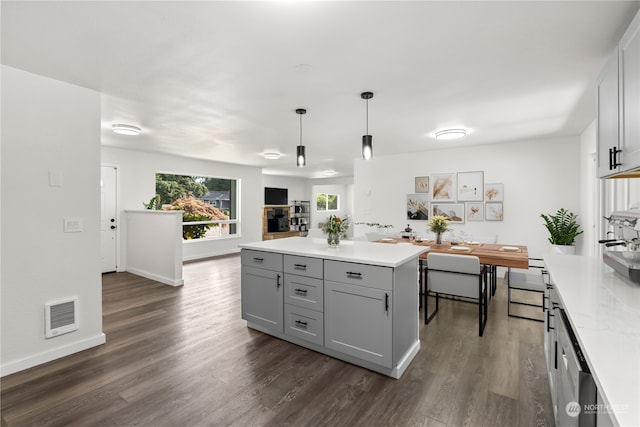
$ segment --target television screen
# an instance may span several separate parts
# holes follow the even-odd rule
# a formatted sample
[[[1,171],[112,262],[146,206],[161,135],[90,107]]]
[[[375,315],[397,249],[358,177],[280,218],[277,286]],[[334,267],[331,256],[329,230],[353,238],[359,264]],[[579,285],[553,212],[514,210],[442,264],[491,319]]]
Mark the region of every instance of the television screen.
[[[264,203],[266,205],[288,205],[288,189],[284,188],[277,188],[265,187],[264,190],[265,190]]]

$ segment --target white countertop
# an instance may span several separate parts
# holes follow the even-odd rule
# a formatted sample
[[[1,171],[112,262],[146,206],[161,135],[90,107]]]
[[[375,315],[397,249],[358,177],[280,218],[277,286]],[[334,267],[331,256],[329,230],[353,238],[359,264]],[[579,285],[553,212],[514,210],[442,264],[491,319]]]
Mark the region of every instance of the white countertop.
[[[240,248],[319,258],[390,267],[397,267],[427,251],[430,247],[413,245],[409,243],[392,244],[345,240],[336,248],[330,248],[325,238],[293,237],[270,240],[251,243],[239,244]]]
[[[640,426],[640,284],[634,284],[604,264],[601,258],[554,254],[548,254],[544,259],[584,354],[591,369],[597,386],[607,405],[605,410],[614,412],[612,418],[616,420],[620,426]]]

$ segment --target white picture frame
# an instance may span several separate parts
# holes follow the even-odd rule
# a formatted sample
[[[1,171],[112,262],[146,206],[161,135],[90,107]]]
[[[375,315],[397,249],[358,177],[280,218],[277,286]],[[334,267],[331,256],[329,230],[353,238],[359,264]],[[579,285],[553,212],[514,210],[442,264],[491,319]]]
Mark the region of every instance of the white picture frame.
[[[407,201],[406,206],[407,218],[409,220],[429,220],[429,193],[419,193],[417,194],[407,194]]]
[[[420,177],[415,177],[415,193],[428,193],[430,192],[429,183],[429,176],[422,176]]]
[[[435,216],[436,215],[446,216],[450,223],[455,224],[460,224],[465,223],[465,207],[464,203],[431,203],[431,214]]]
[[[457,172],[457,201],[483,201],[484,197],[484,173],[481,171],[474,171],[470,172]]]
[[[485,217],[486,221],[503,221],[504,217],[503,206],[503,202],[485,202]]]
[[[447,173],[445,174],[435,174],[431,176],[431,197],[432,201],[456,202],[455,185],[455,173]]]
[[[484,221],[484,203],[480,202],[466,202],[465,205],[465,220],[468,222]]]
[[[487,183],[484,187],[484,192],[485,202],[504,202],[504,183]]]

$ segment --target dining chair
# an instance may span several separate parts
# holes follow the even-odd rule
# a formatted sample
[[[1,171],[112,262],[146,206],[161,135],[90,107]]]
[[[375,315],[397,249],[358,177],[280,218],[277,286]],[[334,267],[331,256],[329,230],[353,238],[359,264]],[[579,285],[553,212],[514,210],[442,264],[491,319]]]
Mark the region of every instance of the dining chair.
[[[314,238],[320,238],[324,237],[324,234],[321,229],[317,228],[311,228],[308,230],[307,237]]]
[[[479,337],[483,335],[488,316],[487,266],[481,265],[477,256],[436,253],[427,254],[425,302],[425,324],[429,323],[437,313],[439,309],[440,294],[461,297],[478,300]],[[436,298],[435,309],[431,314],[427,314],[428,308],[427,302],[429,293],[434,293]]]
[[[365,235],[368,241],[374,241],[378,240],[382,238],[382,234],[378,232],[366,232]]]
[[[497,265],[487,265],[489,273],[491,288],[491,296],[494,296],[497,288]],[[498,242],[498,235],[485,235],[483,236],[473,236],[472,241],[480,243],[495,244]]]
[[[526,316],[522,314],[515,314],[511,312],[512,304],[540,308],[543,313],[544,309],[544,300],[545,284],[543,279],[544,269],[543,260],[539,258],[529,258],[529,270],[509,268],[505,273],[504,280],[507,285],[508,316],[541,322],[544,322],[544,314],[539,318]],[[513,299],[513,291],[529,292],[540,294],[540,304],[525,301],[520,299],[516,300]]]

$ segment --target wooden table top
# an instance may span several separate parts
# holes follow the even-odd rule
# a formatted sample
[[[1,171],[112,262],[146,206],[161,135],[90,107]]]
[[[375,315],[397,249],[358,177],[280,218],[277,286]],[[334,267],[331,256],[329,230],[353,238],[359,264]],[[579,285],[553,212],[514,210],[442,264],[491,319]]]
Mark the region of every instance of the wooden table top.
[[[444,253],[464,255],[474,255],[478,257],[481,264],[493,265],[497,266],[527,269],[529,264],[527,247],[523,245],[509,245],[482,243],[476,244],[463,244],[453,245],[448,241],[443,241],[441,245],[436,245],[434,240],[429,240],[418,243],[414,241],[413,245],[430,246],[430,250],[421,255],[419,259],[426,259],[429,252]],[[408,239],[398,238],[393,240],[389,239],[378,240],[377,242],[391,244],[403,242],[408,244]],[[451,250],[452,246],[463,246],[469,248],[469,251],[463,251]],[[505,250],[505,248],[517,248],[517,250]]]

